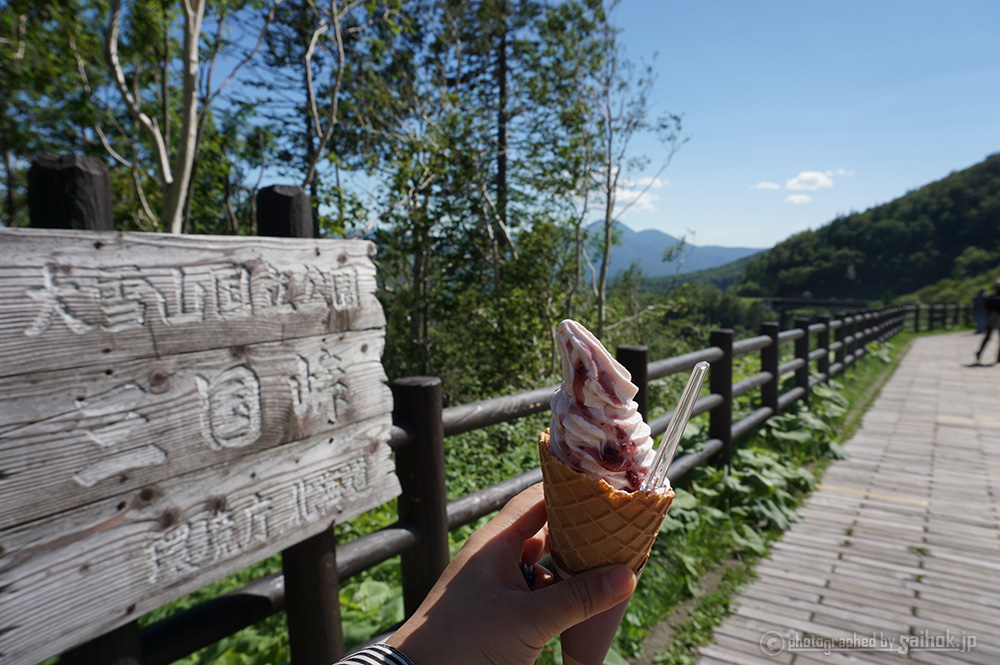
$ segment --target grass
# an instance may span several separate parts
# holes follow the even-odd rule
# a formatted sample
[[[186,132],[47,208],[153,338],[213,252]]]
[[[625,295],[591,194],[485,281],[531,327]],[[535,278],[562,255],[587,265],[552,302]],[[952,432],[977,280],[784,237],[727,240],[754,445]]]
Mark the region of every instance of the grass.
[[[675,500],[607,662],[620,663],[643,656],[643,642],[666,631],[671,635],[667,649],[654,662],[692,663],[698,646],[711,640],[712,630],[731,610],[732,595],[752,578],[753,565],[796,517],[795,509],[811,490],[826,464],[842,453],[837,440],[852,432],[865,408],[874,400],[885,376],[894,369],[913,333],[903,333],[881,349],[875,348],[843,377],[839,393],[817,386],[810,410],[779,415],[756,433],[739,443],[733,468],[698,467],[678,486]],[[497,482],[537,465],[536,434],[548,424],[543,415],[450,437],[446,441],[447,484],[449,500]],[[379,565],[344,583],[339,592],[347,646],[361,643],[403,619],[397,558]],[[181,661],[186,665],[209,663],[237,663],[249,665],[287,661],[287,628],[281,614],[237,633]],[[280,557],[274,557],[145,617],[143,623],[163,617],[257,577],[280,570]],[[395,503],[389,503],[337,527],[338,542],[345,542],[395,521]],[[675,375],[650,385],[653,418],[670,408],[686,377]],[[694,420],[686,433],[684,448],[694,450],[707,438],[707,414]],[[756,356],[741,356],[733,365],[737,380],[758,371]],[[453,552],[487,518],[451,533]],[[751,394],[734,403],[734,422],[756,408]],[[540,660],[541,665],[560,663],[558,648],[554,642]]]
[[[813,410],[796,414],[796,421],[781,429],[766,426],[743,445],[745,450],[778,452],[784,467],[810,473],[818,479],[828,464],[843,453],[837,441],[848,439],[857,429],[861,416],[874,401],[885,382],[898,366],[916,333],[904,332],[880,347],[870,346],[869,353],[840,377],[836,399],[820,390],[820,398],[812,400]],[[649,627],[648,645],[656,650],[652,653],[642,653],[641,649],[630,654],[635,663],[680,664],[697,662],[699,648],[712,642],[714,629],[734,610],[734,598],[754,577],[753,568],[756,561],[767,556],[771,544],[781,536],[782,529],[772,525],[766,528],[747,522],[739,527],[758,528],[763,547],[756,548],[734,547],[732,539],[724,537],[703,546],[700,556],[705,572],[697,579],[709,582],[702,589],[697,581],[688,585],[688,598],[667,590],[660,603],[674,610],[662,625]],[[830,426],[827,435],[834,444],[828,453],[812,448],[811,442],[792,440],[802,438],[795,428],[811,424],[814,432],[823,432],[813,420],[814,415]],[[811,487],[793,489],[790,499],[797,506],[806,498]],[[775,438],[775,434],[782,431],[793,434],[791,439]],[[699,543],[686,541],[683,547],[699,549]],[[682,576],[693,571],[675,571]]]

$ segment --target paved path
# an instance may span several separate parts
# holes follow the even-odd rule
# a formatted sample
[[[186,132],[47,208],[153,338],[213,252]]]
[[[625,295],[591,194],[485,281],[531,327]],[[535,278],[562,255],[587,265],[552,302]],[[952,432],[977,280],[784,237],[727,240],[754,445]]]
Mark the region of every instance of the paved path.
[[[975,364],[973,352],[980,338],[965,332],[917,339],[847,445],[852,458],[830,465],[819,488],[800,511],[804,521],[793,526],[756,567],[758,578],[737,597],[738,609],[715,630],[715,643],[702,649],[700,665],[835,665],[915,662],[929,665],[1000,664],[1000,364]],[[827,653],[794,648],[810,646],[808,640],[867,640],[869,646],[901,648],[901,640],[913,640],[909,653],[855,649]],[[993,340],[983,358],[995,358],[997,341]],[[952,650],[931,650],[916,647],[950,646]]]

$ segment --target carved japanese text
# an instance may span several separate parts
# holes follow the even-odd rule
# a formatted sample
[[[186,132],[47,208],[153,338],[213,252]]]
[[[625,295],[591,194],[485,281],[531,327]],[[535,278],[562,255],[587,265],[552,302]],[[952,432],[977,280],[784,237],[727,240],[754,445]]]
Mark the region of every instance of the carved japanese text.
[[[194,378],[202,405],[202,432],[213,449],[244,447],[255,442],[262,434],[262,421],[260,383],[254,371],[245,365],[238,365],[230,368],[210,378],[199,375]]]

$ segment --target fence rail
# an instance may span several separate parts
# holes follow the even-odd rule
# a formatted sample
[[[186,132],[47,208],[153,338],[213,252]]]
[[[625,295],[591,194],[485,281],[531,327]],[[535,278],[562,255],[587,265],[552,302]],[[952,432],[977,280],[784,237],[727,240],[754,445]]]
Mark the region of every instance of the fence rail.
[[[687,371],[702,359],[711,363],[710,393],[697,400],[693,414],[710,413],[708,439],[698,452],[681,455],[673,462],[668,477],[675,484],[695,467],[706,463],[729,464],[734,440],[747,434],[797,401],[807,401],[812,388],[843,373],[866,353],[868,342],[883,342],[909,326],[919,330],[961,323],[958,316],[969,308],[898,306],[839,315],[834,319],[821,316],[818,322],[798,319],[795,328],[779,332],[777,323],[764,323],[758,336],[734,341],[732,330],[713,330],[708,347],[673,357],[649,362],[645,347],[625,346],[617,348],[618,359],[630,370],[639,387],[641,413],[648,416],[644,400],[649,382]],[[408,408],[395,414],[391,444],[398,454],[411,449],[413,458],[436,457],[443,438],[499,423],[509,422],[547,410],[556,385],[442,409],[439,402],[440,382],[431,377],[395,381],[394,392],[403,384],[409,391],[405,404],[423,403],[427,410]],[[143,662],[149,665],[164,665],[283,609],[283,578],[279,572],[144,629],[141,634]],[[341,582],[393,556],[430,550],[427,541],[437,537],[439,548],[447,548],[447,532],[495,511],[513,496],[542,478],[537,468],[445,504],[444,529],[440,523],[424,533],[413,519],[402,518],[395,524],[336,547],[338,578]],[[440,557],[420,560],[426,564],[420,578],[403,568],[405,607],[416,608],[447,561]],[[733,358],[755,352],[760,354],[761,371],[734,383],[732,379]],[[732,422],[732,400],[759,389],[759,407],[737,422]],[[662,434],[673,413],[666,413],[649,421],[653,437]],[[436,502],[444,503],[444,487],[432,477],[420,489],[434,488]],[[795,358],[779,365],[781,344],[794,343]],[[781,393],[782,378],[794,373],[793,387]],[[401,471],[405,462],[396,462]],[[440,467],[433,474],[444,474]]]
[[[282,552],[284,572],[270,575],[140,630],[135,621],[64,654],[62,663],[124,663],[165,665],[279,612],[287,609],[293,665],[327,665],[344,654],[337,591],[339,583],[394,556],[401,555],[404,605],[408,614],[417,607],[448,561],[448,532],[495,511],[517,493],[542,479],[538,467],[450,502],[445,500],[444,438],[546,411],[556,385],[442,409],[440,380],[433,377],[409,377],[392,383],[395,405],[390,443],[395,452],[403,493],[399,500],[399,520],[393,525],[336,546],[331,531],[306,540]],[[868,343],[884,341],[910,325],[915,331],[971,322],[971,307],[955,305],[890,307],[796,320],[793,328],[781,331],[778,323],[764,323],[758,336],[735,341],[732,330],[713,330],[706,348],[650,362],[645,346],[619,346],[616,354],[639,388],[636,399],[643,417],[648,419],[648,383],[689,370],[700,361],[710,361],[709,394],[698,399],[693,414],[709,413],[708,439],[699,451],[678,456],[667,475],[674,484],[700,464],[730,464],[734,440],[749,433],[797,401],[808,402],[812,388],[844,372],[866,353]],[[110,190],[98,163],[62,158],[38,162],[31,223],[37,227],[111,230]],[[317,235],[304,192],[297,188],[270,188],[262,192],[260,234],[310,238]],[[733,359],[759,351],[760,372],[733,383]],[[734,424],[733,399],[759,390],[758,407]],[[671,412],[648,421],[654,437],[666,430]],[[794,358],[780,363],[782,344],[794,345]],[[792,386],[782,393],[783,378],[792,375]]]

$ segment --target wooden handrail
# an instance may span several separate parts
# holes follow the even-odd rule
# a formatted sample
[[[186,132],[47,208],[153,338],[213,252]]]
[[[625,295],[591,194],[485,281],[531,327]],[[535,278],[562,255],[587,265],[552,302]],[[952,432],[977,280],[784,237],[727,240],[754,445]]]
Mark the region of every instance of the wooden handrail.
[[[736,423],[728,422],[728,432],[710,436],[697,453],[678,455],[669,472],[671,483],[677,483],[692,469],[711,460],[729,462],[734,439],[746,435],[794,403],[807,397],[813,386],[842,373],[865,354],[868,342],[888,339],[905,328],[908,318],[916,329],[924,308],[895,306],[876,311],[838,315],[835,319],[803,324],[791,330],[779,331],[776,324],[764,324],[760,335],[731,343],[731,355],[726,355],[722,330],[713,334],[711,347],[648,363],[646,367],[646,382],[688,370],[701,360],[724,366],[735,357],[756,351],[761,353],[762,371],[733,384],[730,375],[727,389],[714,390],[697,401],[694,413],[722,414],[715,422],[725,421],[725,409],[731,413],[733,399],[760,387],[762,405]],[[144,629],[141,634],[144,662],[148,665],[161,665],[214,642],[236,630],[283,608],[283,578],[277,573]],[[440,410],[439,418],[445,437],[499,423],[508,422],[548,410],[550,400],[555,385]],[[412,523],[402,522],[336,547],[340,581],[403,552],[415,551],[426,535]],[[454,530],[496,510],[520,491],[541,479],[537,468],[447,503],[446,529]],[[398,421],[393,428],[391,444],[397,450],[408,447],[421,425]],[[791,341],[806,349],[815,335],[816,348],[778,366],[779,344]],[[780,387],[783,376],[794,371],[810,379],[782,393]],[[672,414],[668,412],[648,422],[655,437],[664,431]],[[197,625],[196,632],[185,638],[185,629]],[[226,622],[218,622],[219,611],[229,614]],[[718,377],[715,386],[722,387]]]

